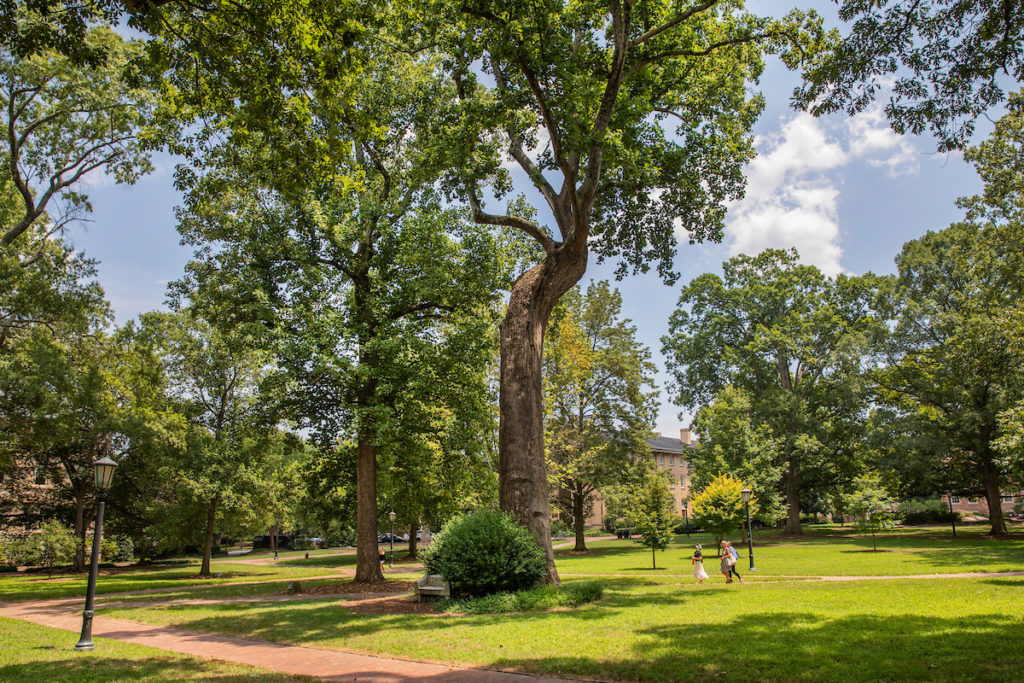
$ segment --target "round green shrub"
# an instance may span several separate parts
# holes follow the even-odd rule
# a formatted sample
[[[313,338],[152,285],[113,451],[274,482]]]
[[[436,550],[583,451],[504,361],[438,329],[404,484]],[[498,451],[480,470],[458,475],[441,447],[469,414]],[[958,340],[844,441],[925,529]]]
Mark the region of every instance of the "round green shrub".
[[[501,592],[512,592],[532,588],[540,582],[546,571],[545,555],[532,533],[510,517],[497,511],[486,510],[454,518],[433,537],[430,546],[421,554],[429,574],[440,574],[449,583],[453,596],[478,596]]]

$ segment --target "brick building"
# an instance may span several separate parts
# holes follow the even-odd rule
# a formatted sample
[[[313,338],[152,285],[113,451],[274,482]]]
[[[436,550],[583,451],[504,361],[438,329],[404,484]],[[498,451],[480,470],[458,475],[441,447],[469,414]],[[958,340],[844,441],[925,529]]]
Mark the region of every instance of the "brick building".
[[[687,452],[693,445],[690,429],[680,429],[680,438],[665,437],[658,433],[646,441],[651,449],[651,457],[659,470],[668,473],[672,483],[670,489],[673,497],[675,514],[682,516],[685,505],[688,514],[692,517],[692,509],[689,503],[691,476]],[[593,494],[594,505],[592,513],[585,522],[588,527],[596,527],[601,525],[606,512],[603,498],[599,491]]]
[[[981,516],[987,519],[989,515],[988,504],[984,497],[973,497],[953,495],[949,496],[940,496],[945,503],[951,501],[953,510],[961,513],[965,517]],[[1001,495],[1001,508],[1004,516],[1014,512],[1015,506],[1024,499],[1024,491]]]

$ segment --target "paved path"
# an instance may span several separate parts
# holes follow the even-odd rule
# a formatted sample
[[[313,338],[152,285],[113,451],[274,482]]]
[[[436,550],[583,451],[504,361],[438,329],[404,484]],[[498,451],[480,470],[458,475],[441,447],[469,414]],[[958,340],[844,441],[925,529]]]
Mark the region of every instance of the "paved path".
[[[137,623],[125,620],[96,616],[93,623],[93,637],[105,637],[191,655],[262,667],[269,670],[333,681],[359,681],[377,683],[404,683],[410,681],[441,681],[449,683],[558,683],[567,679],[544,678],[485,669],[472,669],[421,662],[383,658],[340,651],[268,642]],[[0,604],[0,615],[74,632],[81,629],[81,611],[66,604],[36,603]]]

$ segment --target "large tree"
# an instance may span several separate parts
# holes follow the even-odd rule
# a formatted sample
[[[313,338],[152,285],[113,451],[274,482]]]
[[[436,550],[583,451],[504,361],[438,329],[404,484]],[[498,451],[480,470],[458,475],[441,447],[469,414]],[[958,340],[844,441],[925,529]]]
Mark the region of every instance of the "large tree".
[[[636,340],[636,329],[628,319],[621,319],[621,295],[605,282],[594,282],[583,292],[575,288],[565,295],[555,309],[544,360],[545,428],[547,463],[555,501],[563,514],[572,520],[576,538],[575,551],[585,551],[584,525],[593,493],[606,484],[627,484],[633,454],[647,452],[646,442],[654,422],[656,393],[650,389],[654,370],[649,350]]]
[[[179,184],[188,194],[180,228],[186,240],[202,248],[188,275],[216,316],[274,328],[278,361],[291,379],[297,416],[314,431],[326,453],[344,453],[330,446],[340,440],[356,444],[358,581],[382,581],[376,553],[378,524],[377,475],[379,449],[397,447],[403,439],[435,430],[432,411],[414,407],[418,402],[457,412],[464,397],[478,394],[493,342],[494,306],[499,289],[508,281],[501,262],[508,242],[464,220],[458,207],[444,205],[434,188],[444,159],[435,151],[455,91],[437,75],[434,58],[391,51],[382,34],[370,76],[349,92],[323,93],[309,105],[310,126],[297,131],[286,125],[269,133],[254,132],[244,145],[233,139],[196,157],[192,168],[179,173]],[[290,135],[289,151],[275,148],[276,139]]]
[[[169,388],[189,425],[179,456],[164,463],[164,478],[170,483],[175,501],[201,513],[203,534],[201,576],[210,576],[211,552],[216,522],[223,509],[250,505],[277,421],[276,400],[265,384],[271,371],[271,358],[267,352],[257,348],[254,339],[243,333],[212,324],[193,310],[185,309],[173,314],[151,313],[144,316],[144,324],[156,327],[163,339],[161,351],[169,380]]]
[[[459,161],[453,174],[478,223],[511,227],[532,238],[544,254],[514,284],[501,330],[500,505],[533,530],[547,553],[549,582],[558,582],[550,540],[550,517],[543,445],[542,364],[544,334],[553,306],[584,274],[591,249],[602,259],[620,259],[619,274],[655,267],[670,281],[677,234],[687,234],[691,241],[720,238],[726,202],[743,195],[742,165],[754,155],[749,132],[763,102],[749,91],[761,72],[764,53],[779,53],[790,68],[823,46],[817,15],[795,10],[780,21],[746,13],[741,2],[704,1],[686,5],[652,0],[595,2],[475,0],[455,3],[426,0],[423,14],[440,27],[437,39],[447,56],[446,67],[456,85],[462,108],[450,151]],[[506,151],[540,197],[550,221],[541,220],[522,202],[511,202],[504,210],[488,211],[482,175],[493,174],[500,160],[496,150]],[[501,179],[490,186],[499,195],[510,186]]]
[[[861,438],[867,406],[866,383],[862,372],[868,360],[870,336],[879,332],[879,322],[871,307],[875,289],[875,277],[825,277],[816,267],[801,264],[795,250],[767,250],[756,256],[736,256],[723,265],[723,278],[713,274],[701,275],[684,288],[662,343],[678,404],[691,409],[710,403],[728,384],[742,390],[749,401],[753,425],[766,425],[772,438],[778,439],[774,458],[783,471],[780,483],[787,507],[787,533],[800,533],[800,493],[816,485],[835,482],[845,462],[854,456],[857,441]]]
[[[965,151],[965,158],[974,165],[984,185],[983,193],[957,201],[966,211],[965,220],[906,244],[896,260],[900,275],[892,298],[897,324],[890,338],[888,367],[878,375],[882,398],[909,428],[917,452],[932,463],[944,479],[956,481],[965,493],[985,492],[993,535],[1006,532],[1000,500],[1000,487],[1020,486],[1020,411],[1024,401],[1024,376],[1021,351],[1024,347],[1024,251],[1020,248],[1024,238],[1024,95],[1017,93],[1009,98],[1009,111],[997,122],[991,138]]]

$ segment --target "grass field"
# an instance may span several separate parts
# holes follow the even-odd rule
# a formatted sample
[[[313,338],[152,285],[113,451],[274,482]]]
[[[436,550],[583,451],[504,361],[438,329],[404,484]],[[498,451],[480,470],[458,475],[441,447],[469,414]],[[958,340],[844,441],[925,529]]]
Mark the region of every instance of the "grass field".
[[[953,579],[847,582],[748,583],[742,586],[679,584],[662,580],[620,578],[607,580],[604,600],[575,610],[510,615],[454,617],[352,614],[343,600],[330,600],[192,607],[178,606],[119,608],[108,612],[113,616],[197,630],[424,660],[514,669],[529,672],[636,680],[704,680],[726,675],[749,680],[985,680],[1018,681],[1024,678],[1024,664],[1016,655],[993,656],[993,646],[1009,654],[1024,646],[1024,578]]]
[[[193,680],[227,683],[249,681],[265,683],[282,683],[288,681],[306,681],[310,679],[279,674],[251,667],[185,656],[147,647],[101,638],[96,639],[97,649],[90,652],[76,652],[72,648],[77,636],[69,632],[0,617],[0,679],[6,683],[37,683],[41,681],[64,681],[71,680],[83,682],[134,681],[170,681]]]
[[[101,611],[105,615],[196,630],[405,658],[558,675],[624,680],[917,681],[1024,681],[1024,661],[1017,654],[1024,645],[1024,576],[826,581],[814,577],[896,576],[1024,570],[1024,536],[993,540],[970,528],[954,539],[945,528],[910,529],[878,537],[879,552],[871,552],[871,538],[842,529],[814,527],[801,539],[763,533],[755,537],[756,574],[747,572],[745,556],[738,565],[746,583],[725,585],[713,556],[707,560],[711,580],[699,586],[692,577],[689,556],[694,542],[714,545],[709,536],[678,537],[669,550],[657,554],[658,570],[650,570],[651,552],[625,540],[590,542],[586,555],[562,549],[556,553],[557,567],[568,583],[602,577],[604,598],[580,608],[504,615],[369,614],[352,612],[345,597],[308,600],[191,605],[120,601]],[[144,597],[157,598],[258,596],[281,592],[281,586],[227,586]],[[348,564],[352,557],[312,557],[303,568],[235,565],[242,571],[323,571],[322,563]],[[0,587],[17,596],[22,579],[0,579]],[[155,575],[139,572],[138,585],[152,585]],[[413,577],[404,571],[393,578]]]
[[[975,532],[962,533],[954,539],[947,529],[929,529],[930,534],[916,528],[908,533],[885,534],[877,536],[878,552],[873,551],[870,536],[850,533],[848,529],[814,529],[805,538],[781,537],[776,534],[755,536],[755,562],[759,573],[768,576],[862,576],[1011,571],[1024,568],[1024,539],[994,539]],[[566,574],[595,574],[620,573],[640,575],[651,574],[651,554],[637,552],[635,543],[616,540],[588,542],[588,549],[596,552],[579,555],[567,550],[557,551],[559,572]],[[695,542],[704,544],[705,564],[710,575],[718,571],[713,538],[707,535],[695,535],[690,538],[678,537],[668,551],[657,553],[656,562],[660,572],[687,574],[691,572],[690,558]],[[748,566],[746,549],[736,537],[732,540],[743,557],[737,567],[741,573]]]

